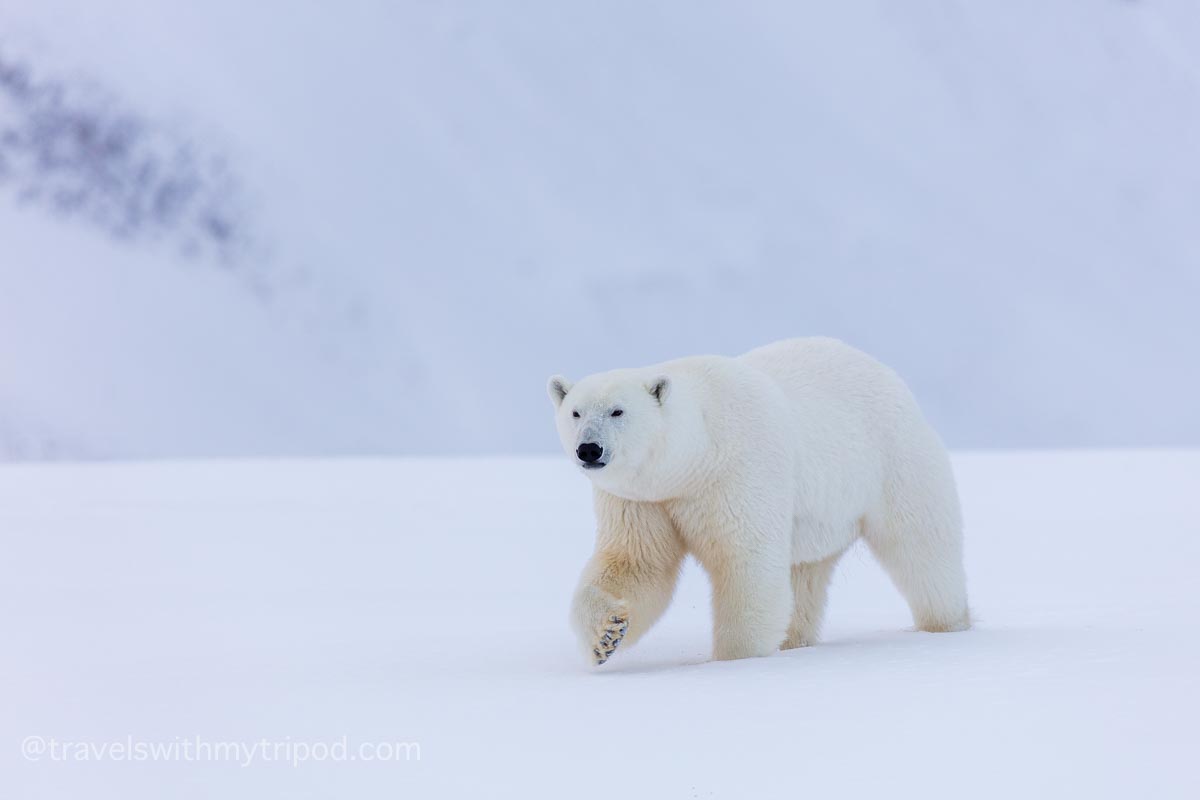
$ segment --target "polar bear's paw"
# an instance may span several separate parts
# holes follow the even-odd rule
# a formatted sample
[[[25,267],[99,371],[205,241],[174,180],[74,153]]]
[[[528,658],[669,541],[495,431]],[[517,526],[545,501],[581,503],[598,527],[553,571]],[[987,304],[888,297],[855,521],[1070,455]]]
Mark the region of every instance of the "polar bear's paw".
[[[622,641],[628,629],[628,617],[624,615],[614,615],[609,616],[601,625],[597,633],[596,642],[592,652],[597,666],[605,663]]]

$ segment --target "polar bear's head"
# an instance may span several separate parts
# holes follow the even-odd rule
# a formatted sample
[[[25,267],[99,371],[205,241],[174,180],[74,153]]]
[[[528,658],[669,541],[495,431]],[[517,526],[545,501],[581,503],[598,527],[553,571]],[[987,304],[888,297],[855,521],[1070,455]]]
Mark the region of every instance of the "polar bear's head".
[[[681,444],[680,440],[694,438],[693,415],[686,413],[673,395],[675,383],[669,375],[639,370],[618,370],[587,377],[575,384],[558,375],[548,379],[547,390],[556,410],[556,425],[563,448],[575,464],[599,487],[613,494],[637,500],[665,499],[656,496],[666,490],[665,481],[674,471],[677,458],[692,450],[696,442]]]

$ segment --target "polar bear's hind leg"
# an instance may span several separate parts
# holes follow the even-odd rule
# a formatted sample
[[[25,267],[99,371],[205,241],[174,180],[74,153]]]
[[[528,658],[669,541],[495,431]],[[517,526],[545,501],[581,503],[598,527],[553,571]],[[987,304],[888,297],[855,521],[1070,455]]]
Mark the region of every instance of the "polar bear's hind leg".
[[[920,480],[909,479],[893,486],[887,512],[883,519],[875,520],[864,527],[864,536],[871,550],[908,603],[917,629],[932,632],[962,631],[970,627],[962,544],[962,524],[949,463],[940,469],[908,471],[904,474],[923,476]]]
[[[909,605],[916,629],[932,632],[948,632],[965,630],[971,626],[966,596],[965,577],[959,548],[937,541],[937,537],[910,531],[905,534],[883,538],[867,538],[869,546]]]

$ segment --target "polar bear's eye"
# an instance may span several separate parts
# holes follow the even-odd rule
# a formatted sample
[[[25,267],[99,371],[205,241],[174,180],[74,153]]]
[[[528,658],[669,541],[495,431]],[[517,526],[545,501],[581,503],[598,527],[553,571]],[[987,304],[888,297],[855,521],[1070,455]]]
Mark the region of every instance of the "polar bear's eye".
[[[581,416],[580,415],[578,411],[572,411],[572,417],[577,419]]]
[[[611,417],[618,417],[622,416],[624,412],[623,411],[622,409],[617,409],[611,412]]]

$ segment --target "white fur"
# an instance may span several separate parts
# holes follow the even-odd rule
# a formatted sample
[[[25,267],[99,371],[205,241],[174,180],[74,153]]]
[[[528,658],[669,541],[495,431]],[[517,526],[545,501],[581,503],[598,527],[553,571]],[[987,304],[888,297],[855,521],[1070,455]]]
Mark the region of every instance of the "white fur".
[[[571,622],[589,656],[601,664],[622,640],[630,644],[646,632],[669,605],[683,557],[691,552],[707,571],[712,581],[714,658],[736,659],[814,643],[819,632],[829,580],[839,556],[858,538],[863,538],[908,602],[919,630],[952,631],[969,628],[959,503],[946,450],[899,376],[867,355],[831,338],[780,341],[735,358],[708,356],[686,358],[643,369],[624,369],[590,376],[573,385],[556,375],[548,384],[563,447],[593,483],[598,530],[595,553],[584,569],[572,608]],[[603,447],[602,469],[584,469],[575,451],[585,441]]]

